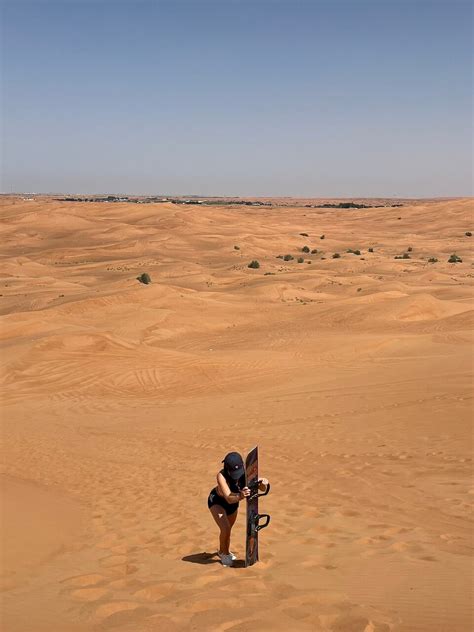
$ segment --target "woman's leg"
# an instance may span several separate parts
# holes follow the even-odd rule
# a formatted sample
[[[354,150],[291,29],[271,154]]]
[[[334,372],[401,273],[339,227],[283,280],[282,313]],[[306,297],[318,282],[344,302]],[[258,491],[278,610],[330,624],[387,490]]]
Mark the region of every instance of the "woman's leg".
[[[229,548],[231,525],[228,517],[223,507],[219,505],[213,505],[209,508],[211,513],[220,530],[219,545],[219,552],[225,554],[229,555]],[[232,514],[229,518],[233,518]]]
[[[229,524],[229,532],[227,540],[227,550],[230,551],[230,541],[231,531],[234,524],[236,520],[238,512],[237,508],[236,511],[230,515],[227,516]]]

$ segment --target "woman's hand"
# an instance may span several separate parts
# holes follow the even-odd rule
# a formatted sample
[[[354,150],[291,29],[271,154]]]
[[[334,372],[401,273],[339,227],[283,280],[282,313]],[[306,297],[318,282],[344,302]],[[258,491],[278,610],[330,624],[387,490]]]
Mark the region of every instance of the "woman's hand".
[[[258,485],[260,491],[261,491],[265,490],[269,483],[267,479],[263,478],[261,478],[260,480],[259,478]]]
[[[243,499],[249,496],[250,494],[250,489],[247,487],[245,487],[240,491],[241,499]]]

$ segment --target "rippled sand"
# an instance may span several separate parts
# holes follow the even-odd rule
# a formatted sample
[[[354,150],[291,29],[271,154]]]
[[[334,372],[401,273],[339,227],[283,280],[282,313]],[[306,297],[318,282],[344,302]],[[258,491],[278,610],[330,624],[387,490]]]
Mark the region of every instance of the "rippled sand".
[[[2,274],[0,286],[3,395],[3,629],[7,632],[78,631],[201,631],[466,632],[471,628],[472,550],[472,293],[471,200],[431,201],[402,207],[355,210],[313,209],[293,206],[266,208],[72,203],[2,198]],[[258,442],[261,454],[261,473],[272,481],[272,492],[260,505],[272,515],[271,526],[261,533],[261,563],[251,568],[224,569],[215,558],[217,531],[205,504],[223,455],[233,448],[245,453]],[[244,549],[244,506],[233,535],[233,548],[241,559]],[[145,286],[135,279],[144,271],[153,281]],[[462,257],[463,264],[446,263],[452,252]],[[394,260],[411,246],[410,260]],[[288,263],[276,257],[289,253],[296,258]],[[260,269],[246,267],[255,258]],[[301,253],[305,245],[316,254]],[[360,248],[361,256],[345,252]]]

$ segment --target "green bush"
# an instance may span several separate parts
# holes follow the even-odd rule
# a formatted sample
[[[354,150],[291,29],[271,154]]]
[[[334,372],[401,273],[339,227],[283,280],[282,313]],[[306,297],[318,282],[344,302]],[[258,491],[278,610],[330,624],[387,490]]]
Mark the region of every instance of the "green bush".
[[[434,257],[432,257],[428,259],[428,263],[434,263],[438,262],[438,259]]]
[[[318,252],[318,250],[316,249],[312,249],[311,252],[311,254],[317,254]]]
[[[448,260],[449,263],[462,263],[462,259],[458,256],[456,254],[452,254]]]
[[[404,253],[402,256],[402,259],[410,259],[410,255],[408,253]]]
[[[351,253],[356,255],[359,256],[360,256],[361,253],[360,250],[356,249],[358,250],[349,249],[348,248],[347,253]]]
[[[304,263],[304,259],[303,257],[299,257],[297,260],[297,263]]]
[[[261,266],[257,260],[253,260],[248,264],[248,268],[257,269]]]
[[[284,260],[285,261],[290,261],[294,259],[294,257],[290,254],[286,254],[286,256],[285,254],[283,258]]]
[[[151,282],[151,278],[149,274],[147,273],[143,273],[137,277],[136,278],[138,281],[144,284],[150,284]]]
[[[373,247],[370,247],[368,250],[368,252],[373,253],[374,251]]]
[[[332,256],[332,258],[337,259],[335,258],[340,258],[340,254],[336,252],[336,254],[335,252]]]
[[[310,253],[310,248],[308,246],[304,246],[302,249],[302,252],[306,253]]]

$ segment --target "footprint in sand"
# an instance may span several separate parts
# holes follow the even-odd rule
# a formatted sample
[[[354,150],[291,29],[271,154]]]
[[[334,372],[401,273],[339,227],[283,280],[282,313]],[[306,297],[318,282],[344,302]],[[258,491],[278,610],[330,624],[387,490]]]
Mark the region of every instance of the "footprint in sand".
[[[99,574],[87,574],[73,577],[62,580],[62,583],[75,587],[83,587],[94,586],[103,582],[107,581],[108,578],[106,576]]]
[[[105,588],[84,588],[72,591],[71,595],[73,599],[84,602],[91,602],[96,601],[109,594],[109,591]]]

